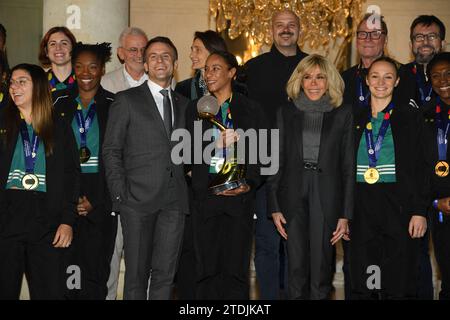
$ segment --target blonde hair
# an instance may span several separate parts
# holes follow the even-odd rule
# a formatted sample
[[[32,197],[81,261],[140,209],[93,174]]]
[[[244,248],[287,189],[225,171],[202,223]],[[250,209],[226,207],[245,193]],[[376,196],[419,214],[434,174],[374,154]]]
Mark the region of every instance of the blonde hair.
[[[327,92],[330,97],[330,102],[334,107],[338,107],[342,104],[343,98],[343,94],[345,85],[343,80],[335,66],[326,58],[317,54],[312,54],[301,60],[293,72],[287,84],[287,94],[292,100],[297,98],[302,88],[302,81],[305,74],[313,68],[317,66],[326,75],[327,81]]]

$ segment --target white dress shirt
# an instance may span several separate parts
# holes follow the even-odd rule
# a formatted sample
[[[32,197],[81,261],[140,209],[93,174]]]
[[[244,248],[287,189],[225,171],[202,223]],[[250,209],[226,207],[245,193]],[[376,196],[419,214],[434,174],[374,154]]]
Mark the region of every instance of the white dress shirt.
[[[130,87],[131,88],[136,87],[142,85],[147,79],[148,81],[148,75],[144,72],[140,79],[136,81],[137,80],[133,79],[131,75],[127,72],[126,67],[127,66],[124,66],[123,71],[124,76]]]
[[[164,115],[163,102],[164,96],[159,92],[164,89],[168,90],[171,104],[172,118],[172,127],[174,124],[174,114],[172,97],[171,92],[171,87],[163,88],[157,84],[150,80],[149,79],[147,83],[155,102],[156,102],[157,107],[162,119],[164,120]]]

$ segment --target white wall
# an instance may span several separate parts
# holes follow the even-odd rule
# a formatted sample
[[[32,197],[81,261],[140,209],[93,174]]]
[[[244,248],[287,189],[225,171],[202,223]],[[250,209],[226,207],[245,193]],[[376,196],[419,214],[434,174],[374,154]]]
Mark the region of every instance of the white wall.
[[[176,77],[177,81],[185,79],[191,76],[191,62],[189,58],[190,49],[195,31],[204,31],[208,29],[215,29],[215,23],[209,24],[209,19],[208,15],[209,9],[209,0],[130,0],[130,25],[140,27],[148,34],[149,38],[160,35],[169,37],[174,43],[177,48],[179,55],[178,71]]]
[[[74,34],[77,40],[87,43],[92,43],[111,42],[113,47],[113,56],[111,62],[107,64],[106,68],[108,72],[121,66],[115,54],[118,43],[118,38],[122,30],[128,26],[129,18],[129,0],[44,0],[43,33],[45,34],[51,27],[61,25],[69,27]],[[79,15],[71,13],[67,13],[67,8],[72,5],[78,6],[80,10]],[[79,17],[79,28],[72,29],[77,23]]]

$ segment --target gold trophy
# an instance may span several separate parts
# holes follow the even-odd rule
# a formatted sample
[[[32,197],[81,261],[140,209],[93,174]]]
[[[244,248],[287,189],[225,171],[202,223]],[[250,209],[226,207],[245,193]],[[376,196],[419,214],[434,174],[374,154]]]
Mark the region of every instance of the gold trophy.
[[[237,142],[234,142],[233,150],[233,154],[231,157],[227,157],[216,176],[210,184],[209,189],[213,195],[225,191],[235,189],[246,184],[245,175],[245,165],[239,163],[236,155],[237,149]],[[215,115],[219,112],[220,107],[216,98],[212,96],[208,95],[200,98],[197,104],[197,109],[199,117],[200,118],[208,121],[217,127],[221,132],[227,129],[226,127],[215,119]]]

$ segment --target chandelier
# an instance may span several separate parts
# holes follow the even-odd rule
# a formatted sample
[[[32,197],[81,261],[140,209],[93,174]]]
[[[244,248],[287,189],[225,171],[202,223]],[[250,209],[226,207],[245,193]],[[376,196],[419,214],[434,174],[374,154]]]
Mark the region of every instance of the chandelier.
[[[292,10],[300,19],[300,30],[304,30],[300,33],[299,44],[302,48],[305,44],[312,49],[329,46],[333,42],[340,38],[345,40],[341,47],[346,47],[352,38],[352,34],[361,16],[363,0],[209,0],[209,12],[216,21],[216,27],[219,32],[227,30],[229,38],[233,40],[244,34],[248,41],[249,47],[259,47],[264,44],[272,45],[272,28],[271,23],[272,15],[277,11],[285,9]]]

